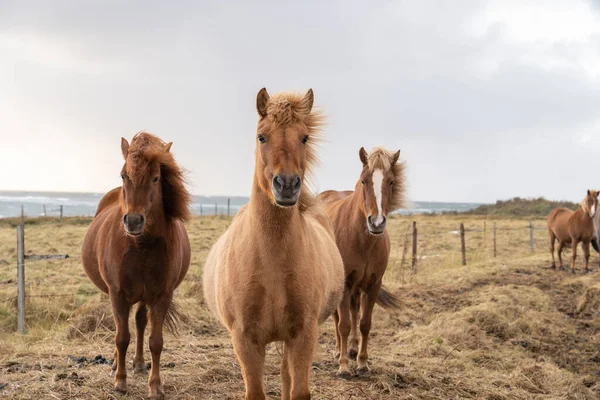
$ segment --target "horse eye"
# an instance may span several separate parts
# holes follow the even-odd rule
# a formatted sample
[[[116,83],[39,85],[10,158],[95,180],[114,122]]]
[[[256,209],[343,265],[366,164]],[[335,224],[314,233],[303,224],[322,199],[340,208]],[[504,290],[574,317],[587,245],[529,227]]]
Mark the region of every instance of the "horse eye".
[[[125,179],[125,175],[123,174],[120,175],[120,176],[123,181]]]
[[[393,186],[394,185],[394,181],[392,181],[394,180],[390,181],[390,186]]]
[[[258,137],[258,139],[260,143],[264,143],[266,142],[266,138],[261,134],[259,134]]]
[[[361,180],[361,184],[364,185],[365,183],[365,181],[363,180]]]
[[[305,144],[306,144],[309,138],[308,134],[307,136],[306,134],[302,139],[302,143]]]
[[[153,178],[152,182],[154,183],[158,182],[159,178],[158,176],[157,176]]]

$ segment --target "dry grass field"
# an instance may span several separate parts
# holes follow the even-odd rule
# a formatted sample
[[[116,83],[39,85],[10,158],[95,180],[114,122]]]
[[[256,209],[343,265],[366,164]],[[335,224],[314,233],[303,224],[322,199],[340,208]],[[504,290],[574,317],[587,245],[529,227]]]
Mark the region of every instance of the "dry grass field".
[[[514,228],[498,231],[498,257],[492,258],[492,220],[486,220],[487,232],[466,233],[468,266],[461,265],[459,236],[455,232],[462,221],[467,229],[482,228],[485,218],[470,216],[392,217],[389,224],[393,247],[385,284],[403,300],[403,308],[393,314],[376,307],[370,345],[371,375],[345,380],[335,378],[334,333],[331,319],[322,326],[311,381],[314,399],[600,399],[600,276],[597,272],[598,255],[592,254],[593,274],[584,275],[580,259],[577,274],[551,270],[546,231],[536,230],[535,253],[530,253],[528,220],[518,219],[494,220],[499,228]],[[27,262],[27,335],[16,335],[16,234],[9,221],[0,221],[0,397],[15,399],[143,399],[147,392],[146,376],[128,375],[129,395],[123,396],[115,394],[108,364],[91,362],[97,355],[112,358],[114,327],[107,297],[100,294],[85,276],[78,256],[88,220],[68,219],[62,225],[53,220],[36,220],[26,226],[26,254],[71,254],[70,260]],[[166,333],[162,373],[168,399],[243,399],[244,386],[228,334],[208,313],[202,299],[201,280],[204,261],[212,244],[228,225],[229,219],[195,218],[188,224],[193,252],[191,270],[175,297],[185,313],[177,336]],[[272,344],[268,351],[265,382],[269,398],[280,398],[279,366],[281,358],[280,345]],[[418,220],[420,257],[416,273],[410,271],[410,253],[402,263],[405,238],[412,219]],[[535,220],[534,225],[544,227],[544,220]]]

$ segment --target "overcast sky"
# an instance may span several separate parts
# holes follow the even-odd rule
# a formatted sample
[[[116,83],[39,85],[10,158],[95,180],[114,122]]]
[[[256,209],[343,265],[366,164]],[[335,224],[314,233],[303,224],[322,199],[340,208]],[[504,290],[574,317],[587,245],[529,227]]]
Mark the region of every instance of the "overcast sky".
[[[319,190],[352,188],[361,170],[358,148],[379,145],[399,150],[408,167],[409,197],[413,200],[490,202],[515,196],[581,200],[587,188],[600,187],[600,1],[556,0],[528,1],[261,1],[130,1],[21,1],[1,0],[0,9],[0,190],[105,191],[120,184],[120,140],[144,129],[174,143],[172,149],[179,163],[189,170],[190,188],[195,195],[248,195],[252,181],[256,127],[255,96],[262,86],[273,92],[314,88],[316,104],[322,106],[329,118],[316,185]]]

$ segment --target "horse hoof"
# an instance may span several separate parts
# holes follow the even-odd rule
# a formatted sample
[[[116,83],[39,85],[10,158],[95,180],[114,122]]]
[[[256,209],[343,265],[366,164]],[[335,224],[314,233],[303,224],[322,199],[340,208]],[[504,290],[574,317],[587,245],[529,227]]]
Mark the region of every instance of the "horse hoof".
[[[556,267],[557,266],[553,265],[549,268],[554,269],[556,269]]]
[[[155,394],[149,393],[148,398],[151,400],[164,400],[165,398],[165,394],[161,387]]]
[[[147,372],[147,370],[145,364],[142,363],[134,366],[134,370],[133,373],[136,374],[146,374]]]
[[[344,370],[342,371],[338,371],[336,374],[337,377],[343,379],[348,380],[352,378],[352,373],[351,375],[350,371]]]
[[[361,367],[357,369],[357,375],[362,376],[366,376],[370,374],[370,369],[367,367]]]
[[[127,394],[127,387],[126,383],[118,383],[116,384],[115,385],[115,391],[121,394]]]
[[[358,353],[355,349],[349,349],[348,353],[348,357],[352,360],[356,360]]]

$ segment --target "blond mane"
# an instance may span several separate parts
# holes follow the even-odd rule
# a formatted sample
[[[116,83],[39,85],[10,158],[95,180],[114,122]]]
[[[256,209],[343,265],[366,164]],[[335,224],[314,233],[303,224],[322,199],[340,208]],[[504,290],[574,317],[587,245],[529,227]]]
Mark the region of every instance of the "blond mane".
[[[267,103],[267,118],[272,124],[280,126],[295,123],[301,123],[306,126],[309,137],[306,147],[306,164],[305,177],[298,203],[299,210],[303,212],[308,210],[317,204],[313,187],[311,181],[314,176],[315,167],[319,165],[319,159],[317,155],[318,148],[323,139],[322,128],[325,123],[325,118],[321,110],[318,108],[306,103],[304,94],[288,92],[281,92],[275,94],[270,97]],[[306,110],[310,110],[309,114]]]
[[[393,191],[392,189],[393,197],[390,206],[392,211],[403,208],[405,204],[405,162],[397,162],[396,164],[392,165],[395,153],[387,150],[384,148],[379,146],[372,149],[368,154],[368,169],[372,172],[376,169],[380,169],[385,172],[392,170],[394,177]]]

